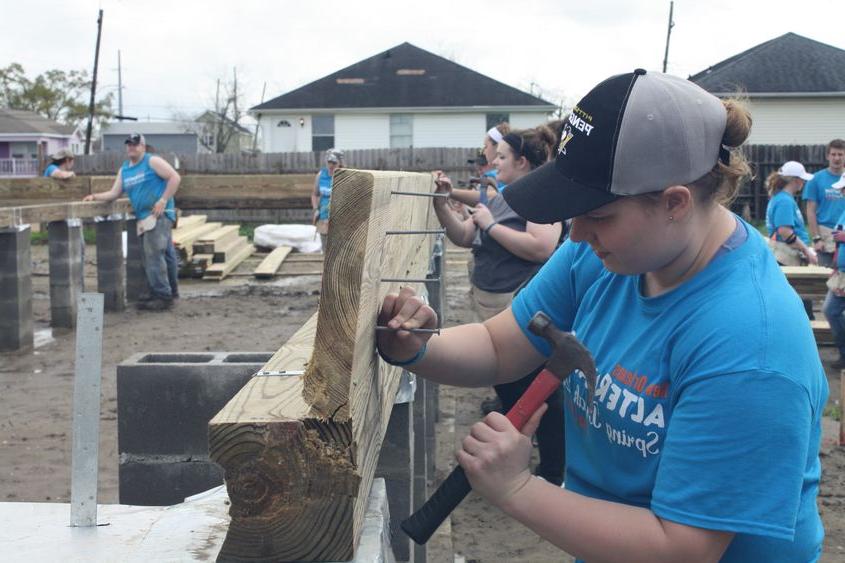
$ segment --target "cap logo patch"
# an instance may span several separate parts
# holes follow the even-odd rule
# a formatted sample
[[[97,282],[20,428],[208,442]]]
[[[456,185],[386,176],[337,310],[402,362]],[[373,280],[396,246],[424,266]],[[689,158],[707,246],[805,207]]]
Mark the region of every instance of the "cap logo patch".
[[[577,105],[568,116],[568,122],[564,127],[558,149],[559,154],[566,154],[566,146],[574,136],[575,132],[582,132],[588,137],[595,127],[589,122],[592,122],[592,115],[580,109]]]

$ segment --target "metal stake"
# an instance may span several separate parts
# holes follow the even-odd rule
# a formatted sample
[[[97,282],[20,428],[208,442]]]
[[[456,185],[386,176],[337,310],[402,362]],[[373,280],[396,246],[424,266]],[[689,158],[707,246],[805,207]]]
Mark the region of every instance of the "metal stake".
[[[401,191],[391,191],[391,194],[397,195],[435,198],[439,197],[448,198],[450,194],[444,193],[424,193]]]
[[[100,398],[104,296],[100,293],[81,293],[78,299],[76,339],[76,354],[74,386],[72,446],[72,469],[70,525],[84,527],[97,525],[98,447],[99,438]]]
[[[445,234],[446,230],[444,229],[424,229],[422,230],[400,230],[386,231],[385,235],[403,235],[426,234],[435,234],[440,235]]]
[[[299,376],[304,375],[305,372],[302,370],[260,370],[253,375],[253,377],[283,376]]]
[[[436,278],[383,278],[379,281],[386,282],[409,283],[440,283],[440,278],[438,277]]]

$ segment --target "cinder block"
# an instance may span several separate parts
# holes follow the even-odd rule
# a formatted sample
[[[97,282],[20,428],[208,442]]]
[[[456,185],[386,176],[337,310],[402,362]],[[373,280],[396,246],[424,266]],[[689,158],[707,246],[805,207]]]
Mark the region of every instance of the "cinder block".
[[[148,294],[148,286],[143,268],[141,254],[142,250],[140,240],[137,234],[137,222],[134,218],[126,221],[127,244],[126,269],[126,299],[129,301],[136,301]]]
[[[208,455],[207,423],[271,357],[272,353],[217,353],[138,353],[117,366],[118,445],[120,454],[129,453],[137,455]],[[227,361],[231,358],[252,360],[247,362]]]
[[[76,311],[78,295],[83,291],[82,230],[81,223],[71,225],[68,221],[57,221],[49,223],[48,230],[51,314],[51,327],[74,328],[76,321]]]
[[[97,275],[97,291],[104,294],[104,310],[109,311],[119,311],[125,309],[126,293],[126,272],[123,255],[122,240],[125,222],[121,220],[107,220],[96,223]]]
[[[147,458],[121,455],[119,467],[119,504],[150,506],[166,506],[183,502],[186,497],[208,490],[223,483],[224,472],[221,467],[207,458],[180,459],[171,457]]]
[[[28,226],[15,229],[0,230],[0,352],[24,351],[33,348],[32,295],[31,258],[31,233]]]
[[[410,561],[412,553],[410,539],[400,527],[400,522],[413,513],[412,492],[414,473],[414,442],[412,412],[413,402],[394,404],[382,445],[375,476],[384,478],[386,482],[390,513],[391,545],[397,561]]]

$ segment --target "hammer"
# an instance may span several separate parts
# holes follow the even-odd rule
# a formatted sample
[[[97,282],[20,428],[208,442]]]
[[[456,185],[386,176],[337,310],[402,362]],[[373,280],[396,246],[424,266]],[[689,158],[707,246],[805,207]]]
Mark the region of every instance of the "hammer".
[[[538,311],[528,324],[529,331],[547,340],[552,345],[552,353],[544,368],[517,402],[507,413],[506,418],[520,431],[535,412],[562,383],[564,379],[576,370],[580,370],[587,380],[590,404],[595,391],[596,377],[596,368],[591,354],[572,333],[566,333],[556,328],[545,313]],[[425,544],[450,513],[455,509],[471,490],[471,486],[462,467],[457,466],[424,505],[408,518],[400,523],[402,530],[419,545]]]

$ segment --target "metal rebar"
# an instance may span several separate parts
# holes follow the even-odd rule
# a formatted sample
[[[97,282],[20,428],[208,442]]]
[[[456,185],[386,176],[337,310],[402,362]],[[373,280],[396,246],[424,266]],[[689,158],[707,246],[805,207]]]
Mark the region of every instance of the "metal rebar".
[[[383,278],[379,281],[386,282],[409,283],[440,283],[440,278],[438,277],[436,278]]]
[[[386,326],[375,326],[376,331],[385,331],[394,332],[405,331],[413,333],[440,334],[440,328],[433,329],[419,328],[393,328]]]
[[[398,195],[435,198],[439,197],[448,198],[450,194],[444,193],[424,193],[401,191],[391,191],[391,194]]]
[[[446,230],[444,229],[425,229],[421,230],[402,230],[386,231],[385,234],[388,235],[403,235],[426,234],[435,234],[440,235],[445,234]]]
[[[280,370],[276,371],[272,370],[261,370],[252,375],[255,377],[259,377],[282,376],[291,376],[304,375],[304,370]]]

